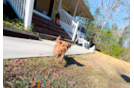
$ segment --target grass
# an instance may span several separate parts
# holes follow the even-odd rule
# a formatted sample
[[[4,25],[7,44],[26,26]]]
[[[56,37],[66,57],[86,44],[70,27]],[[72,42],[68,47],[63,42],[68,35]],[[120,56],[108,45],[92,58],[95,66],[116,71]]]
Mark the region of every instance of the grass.
[[[3,76],[4,86],[13,86],[16,88],[24,88],[36,86],[38,85],[39,81],[41,81],[41,88],[49,87],[54,88],[129,88],[130,86],[130,63],[120,60],[104,54],[96,51],[94,54],[75,55],[71,56],[66,56],[61,64],[58,63],[58,59],[55,58],[57,57],[47,57],[35,58],[17,59],[7,60],[3,60]],[[35,85],[32,83],[35,82]],[[10,83],[5,83],[8,82]]]

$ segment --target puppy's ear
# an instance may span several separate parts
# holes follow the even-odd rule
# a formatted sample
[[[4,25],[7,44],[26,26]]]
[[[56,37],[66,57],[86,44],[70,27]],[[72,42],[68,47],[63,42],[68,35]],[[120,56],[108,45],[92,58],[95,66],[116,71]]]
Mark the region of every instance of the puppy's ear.
[[[68,49],[69,48],[73,45],[69,43],[68,45]]]

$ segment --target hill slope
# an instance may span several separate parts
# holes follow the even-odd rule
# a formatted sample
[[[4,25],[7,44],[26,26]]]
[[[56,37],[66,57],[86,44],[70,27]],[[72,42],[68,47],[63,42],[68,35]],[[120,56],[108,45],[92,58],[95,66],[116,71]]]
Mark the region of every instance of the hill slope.
[[[63,61],[62,64],[59,64],[57,59],[54,57],[31,58],[23,59],[3,60],[4,65],[3,70],[3,74],[4,86],[7,86],[6,81],[10,82],[13,86],[22,86],[26,88],[26,86],[35,86],[33,85],[35,81],[36,85],[35,85],[36,87],[40,80],[41,82],[41,88],[47,87],[60,88],[64,87],[71,88],[129,88],[130,86],[130,63],[120,60],[110,56],[96,51],[95,53],[89,54],[80,55],[66,56]]]

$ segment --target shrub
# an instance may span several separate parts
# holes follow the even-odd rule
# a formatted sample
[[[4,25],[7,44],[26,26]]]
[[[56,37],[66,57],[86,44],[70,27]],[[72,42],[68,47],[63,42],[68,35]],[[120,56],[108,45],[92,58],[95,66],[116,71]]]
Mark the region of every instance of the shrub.
[[[25,30],[23,20],[21,19],[16,18],[16,19],[8,21],[4,21],[3,19],[3,26],[6,26],[7,27],[16,29],[27,32],[33,32],[33,25],[35,24],[33,24]]]

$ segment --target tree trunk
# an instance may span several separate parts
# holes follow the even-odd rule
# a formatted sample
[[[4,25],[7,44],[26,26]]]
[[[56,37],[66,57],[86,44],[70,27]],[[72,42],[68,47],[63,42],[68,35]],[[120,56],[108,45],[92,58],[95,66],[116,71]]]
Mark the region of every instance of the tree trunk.
[[[110,15],[113,10],[113,9],[116,5],[118,1],[119,0],[116,0],[116,1],[113,6],[109,14],[108,15],[108,16],[103,25],[101,29],[102,31]],[[98,38],[100,36],[101,32],[101,30],[97,37]]]
[[[129,48],[128,47],[130,43],[130,39],[129,39],[125,47],[125,48]]]
[[[116,14],[117,14],[114,20],[114,24],[116,19],[117,19],[120,9],[122,5],[120,6],[119,6],[118,10]]]
[[[99,24],[98,27],[100,27],[101,24],[103,19],[108,7],[110,0],[108,0],[108,2],[105,8],[105,10],[103,14]],[[99,28],[98,28],[96,32],[95,38],[96,38],[99,30]]]

